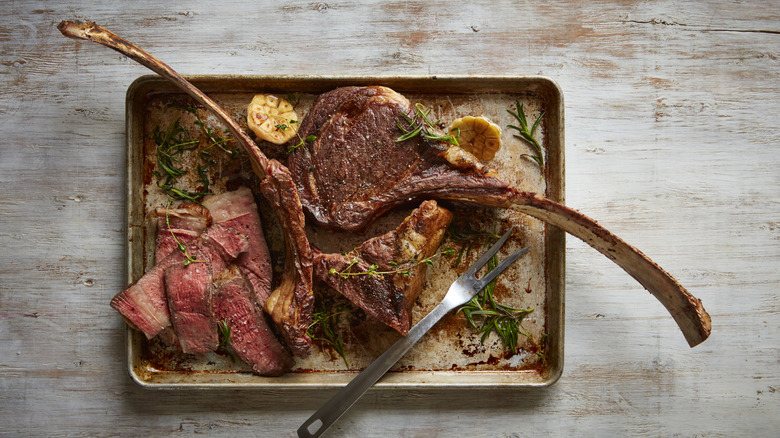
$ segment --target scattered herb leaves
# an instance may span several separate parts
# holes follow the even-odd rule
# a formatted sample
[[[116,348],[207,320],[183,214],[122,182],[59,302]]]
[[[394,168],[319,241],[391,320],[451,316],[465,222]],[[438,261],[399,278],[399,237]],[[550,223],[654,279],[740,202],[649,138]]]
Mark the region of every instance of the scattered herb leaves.
[[[368,270],[358,271],[355,272],[350,270],[359,263],[359,254],[354,250],[349,253],[355,253],[347,267],[338,272],[334,267],[329,270],[329,275],[338,275],[343,279],[348,279],[349,277],[365,275],[371,277],[394,274],[398,273],[407,276],[411,275],[412,269],[420,264],[425,264],[432,267],[435,258],[446,255],[449,256],[455,255],[455,250],[451,248],[445,248],[429,257],[419,261],[415,259],[407,262],[401,263],[390,261],[389,264],[395,269],[380,270],[378,265],[374,264],[369,265]]]
[[[467,303],[460,307],[456,313],[463,314],[469,325],[481,335],[480,341],[483,345],[491,333],[495,332],[501,340],[505,351],[513,352],[517,350],[518,336],[522,335],[530,339],[530,335],[521,329],[521,323],[526,316],[533,312],[533,308],[524,309],[516,308],[499,303],[494,297],[495,279]],[[468,253],[482,239],[486,240],[485,245],[493,243],[499,236],[494,233],[488,233],[469,230],[458,230],[451,226],[448,232],[451,239],[462,242],[463,246],[456,263],[459,263],[464,252]],[[498,265],[498,258],[495,254],[488,262],[486,268],[488,273]]]
[[[318,310],[313,313],[313,321],[308,327],[306,332],[308,336],[314,340],[323,341],[332,347],[343,359],[347,367],[349,367],[349,362],[346,356],[344,348],[343,339],[340,333],[336,328],[339,325],[342,315],[350,316],[351,312],[349,307],[340,305],[329,311],[323,304]]]
[[[441,120],[431,121],[430,117],[431,109],[427,108],[418,102],[415,106],[415,110],[414,114],[409,114],[403,113],[406,123],[406,127],[399,121],[396,125],[403,134],[395,140],[398,142],[404,141],[415,137],[419,135],[426,139],[444,141],[458,147],[458,141],[456,136],[452,135],[446,135],[437,133],[437,127],[441,124]]]
[[[310,135],[305,138],[305,139],[298,136],[299,140],[301,140],[297,144],[289,146],[289,147],[287,151],[288,156],[290,154],[297,149],[301,147],[305,148],[306,150],[306,143],[314,142],[313,141],[317,139],[316,135]]]

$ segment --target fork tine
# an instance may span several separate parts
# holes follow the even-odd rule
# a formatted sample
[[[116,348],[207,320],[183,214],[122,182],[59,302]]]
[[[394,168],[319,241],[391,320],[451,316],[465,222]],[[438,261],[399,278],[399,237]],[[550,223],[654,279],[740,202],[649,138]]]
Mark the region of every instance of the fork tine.
[[[475,277],[477,271],[479,271],[482,267],[486,265],[490,258],[498,252],[498,251],[504,244],[510,235],[513,231],[515,227],[513,225],[492,247],[486,252],[468,269],[460,277],[466,277],[468,276]]]
[[[526,246],[512,254],[500,262],[495,268],[491,270],[484,276],[477,281],[473,286],[474,290],[479,291],[492,281],[506,269],[530,249],[530,246]]]

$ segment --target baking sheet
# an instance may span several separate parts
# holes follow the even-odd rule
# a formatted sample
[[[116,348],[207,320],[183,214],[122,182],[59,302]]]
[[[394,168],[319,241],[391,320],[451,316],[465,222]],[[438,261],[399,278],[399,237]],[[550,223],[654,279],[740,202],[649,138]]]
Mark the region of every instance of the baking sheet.
[[[450,313],[438,324],[375,386],[379,388],[420,387],[464,387],[545,386],[557,381],[563,366],[565,242],[562,231],[509,209],[479,208],[445,204],[455,215],[455,226],[500,234],[511,225],[519,227],[502,254],[531,244],[531,252],[498,279],[495,295],[500,302],[534,310],[521,327],[530,337],[520,337],[518,352],[506,354],[499,339],[493,335],[483,344],[461,315]],[[543,77],[222,77],[188,78],[245,125],[246,107],[255,93],[275,93],[293,102],[297,113],[302,117],[318,93],[345,85],[386,85],[431,109],[433,117],[447,124],[459,116],[484,115],[502,127],[504,147],[488,165],[496,169],[501,178],[527,191],[540,193],[557,202],[564,202],[563,97],[555,82]],[[311,357],[297,360],[293,370],[284,376],[271,378],[254,375],[248,366],[221,352],[199,357],[182,354],[158,340],[147,341],[141,333],[128,328],[128,367],[133,380],[149,388],[250,388],[269,389],[324,388],[343,386],[401,336],[357,310],[349,322],[341,325],[349,367],[329,346],[315,342]],[[194,101],[159,76],[142,76],[131,85],[127,94],[128,198],[128,283],[140,277],[153,263],[155,227],[147,212],[168,202],[155,180],[155,145],[151,135],[155,127],[162,129],[177,118],[194,138],[203,134],[195,121],[199,119],[222,136],[223,126],[203,107],[192,112]],[[466,252],[459,265],[454,257],[439,257],[428,270],[425,285],[413,311],[413,322],[418,321],[440,301],[450,283],[478,257],[482,247]],[[395,228],[410,210],[400,209],[380,218],[365,235],[331,232],[307,226],[311,241],[326,252],[345,252],[371,237]],[[517,101],[524,105],[529,121],[545,111],[537,136],[545,149],[547,162],[543,170],[523,155],[533,152],[505,126],[516,122],[507,112]],[[211,189],[217,193],[245,183],[254,189],[256,181],[247,160],[231,160],[224,154],[210,170]],[[283,256],[283,239],[273,212],[259,195],[257,201],[276,271],[280,273]],[[266,153],[284,159],[284,151],[267,144],[259,144]],[[315,280],[315,296],[338,296]],[[442,246],[461,251],[466,245],[445,237]]]

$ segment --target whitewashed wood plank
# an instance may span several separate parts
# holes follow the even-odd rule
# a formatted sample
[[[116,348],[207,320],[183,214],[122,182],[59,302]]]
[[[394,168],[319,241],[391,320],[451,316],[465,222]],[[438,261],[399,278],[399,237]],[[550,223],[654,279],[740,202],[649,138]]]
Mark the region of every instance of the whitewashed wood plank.
[[[780,197],[777,193],[780,160],[776,114],[780,113],[779,10],[775,2],[557,2],[480,1],[457,5],[445,1],[221,2],[190,1],[176,6],[149,1],[62,5],[26,0],[8,4],[0,16],[0,249],[0,434],[35,436],[177,435],[288,436],[331,393],[147,392],[133,385],[125,371],[123,324],[106,303],[124,283],[124,97],[130,82],[147,71],[108,49],[63,39],[53,27],[63,18],[93,19],[142,45],[185,74],[544,74],[561,84],[566,104],[567,202],[596,218],[655,259],[701,298],[713,317],[713,338],[690,350],[665,311],[629,277],[580,241],[568,239],[566,365],[561,381],[541,391],[475,391],[472,400],[447,391],[371,392],[336,426],[334,436],[501,436],[622,435],[773,436],[780,424],[777,408],[780,383],[780,326],[777,267],[780,263]]]

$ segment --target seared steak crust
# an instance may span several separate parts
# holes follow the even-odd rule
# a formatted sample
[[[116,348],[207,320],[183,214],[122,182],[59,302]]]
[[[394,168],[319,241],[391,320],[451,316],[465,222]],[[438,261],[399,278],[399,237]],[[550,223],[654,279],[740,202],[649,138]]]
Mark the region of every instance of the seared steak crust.
[[[321,95],[303,120],[299,132],[302,138],[313,135],[317,137],[304,148],[297,148],[288,158],[288,166],[297,184],[303,208],[316,223],[322,226],[353,231],[362,231],[382,213],[398,205],[431,198],[456,200],[496,206],[508,206],[516,190],[494,177],[490,170],[473,157],[445,143],[429,141],[419,136],[401,142],[395,141],[402,134],[397,125],[407,123],[404,115],[414,116],[414,108],[406,98],[385,86],[339,88]]]
[[[316,275],[355,304],[387,325],[405,335],[412,326],[411,310],[422,289],[427,265],[423,261],[435,253],[452,219],[452,213],[438,206],[435,201],[426,201],[399,225],[397,229],[367,241],[347,255],[314,253],[314,271]],[[375,272],[391,272],[384,274],[367,275],[372,265],[376,266]],[[337,273],[346,272],[366,274],[343,277]]]

